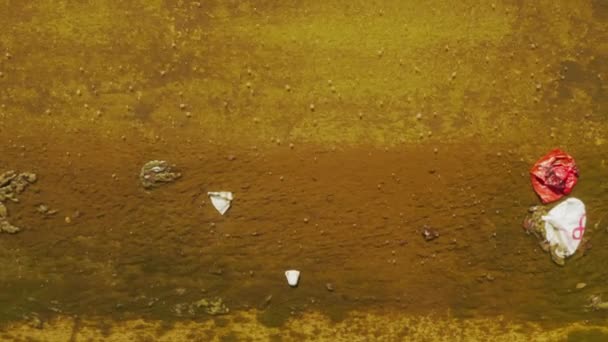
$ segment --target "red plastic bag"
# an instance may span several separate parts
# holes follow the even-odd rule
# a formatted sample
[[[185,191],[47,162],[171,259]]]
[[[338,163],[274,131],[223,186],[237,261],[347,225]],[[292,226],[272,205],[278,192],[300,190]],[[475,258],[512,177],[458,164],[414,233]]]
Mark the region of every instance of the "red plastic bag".
[[[539,196],[544,204],[555,201],[570,193],[577,182],[578,176],[578,169],[572,156],[559,149],[554,149],[535,163],[530,172],[532,185],[535,191]]]

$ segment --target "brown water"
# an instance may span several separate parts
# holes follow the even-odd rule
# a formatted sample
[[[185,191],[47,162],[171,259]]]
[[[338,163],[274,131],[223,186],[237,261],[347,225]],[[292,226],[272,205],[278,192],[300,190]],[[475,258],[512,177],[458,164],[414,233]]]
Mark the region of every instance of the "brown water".
[[[262,1],[230,2],[136,1],[127,2],[41,1],[34,4],[6,1],[0,3],[0,73],[0,170],[34,171],[40,179],[20,196],[20,203],[7,203],[11,222],[23,229],[18,235],[0,234],[0,316],[4,340],[96,340],[242,340],[365,339],[408,340],[542,339],[605,340],[606,312],[586,309],[590,295],[606,295],[608,209],[606,84],[608,47],[606,38],[608,7],[605,2],[541,2],[497,1],[493,4],[473,1],[283,2],[279,5]],[[559,267],[520,226],[529,206],[540,203],[529,185],[528,170],[538,157],[557,146],[574,155],[582,174],[573,194],[587,204],[590,248]],[[157,158],[175,163],[183,178],[148,192],[142,188],[137,177],[143,164]],[[176,312],[180,304],[220,296],[231,311],[223,317]],[[223,217],[211,206],[206,191],[234,191],[233,208]],[[303,272],[299,288],[288,288],[283,272],[293,267]],[[421,234],[425,224],[439,232],[439,238],[426,242]],[[47,218],[35,211],[41,202],[60,211]],[[112,335],[132,331],[134,325],[142,331],[133,337]],[[588,285],[577,291],[579,281]]]

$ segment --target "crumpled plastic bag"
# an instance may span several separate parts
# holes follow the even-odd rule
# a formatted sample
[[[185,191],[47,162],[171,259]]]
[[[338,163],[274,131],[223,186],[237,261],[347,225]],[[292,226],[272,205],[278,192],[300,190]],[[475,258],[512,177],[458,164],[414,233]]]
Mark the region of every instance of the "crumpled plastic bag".
[[[545,223],[545,238],[550,244],[552,256],[563,259],[567,258],[575,253],[584,235],[586,222],[586,212],[584,203],[580,200],[576,198],[569,198],[549,211],[547,215],[541,217]]]
[[[525,219],[523,223],[524,228],[527,233],[531,233],[539,239],[540,245],[543,250],[550,253],[553,261],[557,264],[563,266],[565,263],[565,259],[573,255],[577,250],[583,238],[586,224],[586,212],[584,203],[580,200],[576,198],[569,198],[548,211],[546,207],[540,206],[530,207],[529,214]]]
[[[555,201],[570,193],[577,182],[579,174],[573,157],[559,149],[554,149],[535,163],[530,172],[532,185],[535,191],[541,199],[544,204]]]

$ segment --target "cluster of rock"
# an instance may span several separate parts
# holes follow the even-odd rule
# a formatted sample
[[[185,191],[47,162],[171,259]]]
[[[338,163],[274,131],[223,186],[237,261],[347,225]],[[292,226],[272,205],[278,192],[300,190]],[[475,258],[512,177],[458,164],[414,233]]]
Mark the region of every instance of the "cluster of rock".
[[[146,163],[142,168],[140,174],[140,181],[143,187],[147,189],[159,186],[159,185],[172,182],[181,177],[181,173],[173,171],[174,165],[169,165],[168,162],[160,160],[153,160]]]
[[[13,225],[8,221],[8,211],[5,205],[5,201],[19,202],[17,195],[21,194],[29,185],[35,183],[37,179],[36,174],[28,172],[18,173],[13,170],[9,170],[0,175],[0,232],[12,234],[19,232],[21,229]]]
[[[179,317],[190,317],[194,316],[199,313],[203,313],[214,316],[228,314],[230,310],[225,304],[221,298],[216,297],[214,298],[206,299],[204,298],[194,302],[190,303],[180,303],[175,305],[172,310],[175,315]]]

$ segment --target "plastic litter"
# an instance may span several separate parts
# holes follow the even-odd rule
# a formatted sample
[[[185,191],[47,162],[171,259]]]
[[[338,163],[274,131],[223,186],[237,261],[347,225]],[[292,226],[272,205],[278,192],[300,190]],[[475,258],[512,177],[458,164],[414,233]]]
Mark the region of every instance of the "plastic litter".
[[[220,214],[223,215],[227,212],[231,205],[231,201],[234,199],[232,192],[221,191],[219,192],[208,192],[208,196],[209,196],[213,205]]]
[[[547,215],[541,217],[545,223],[545,238],[549,243],[552,256],[556,262],[555,258],[565,259],[575,253],[584,235],[586,222],[586,213],[584,203],[580,200],[576,198],[569,198],[549,211]]]
[[[296,287],[298,284],[299,283],[300,271],[296,270],[287,270],[285,273],[288,283],[291,287]]]
[[[579,174],[573,157],[559,149],[554,149],[536,162],[530,171],[532,185],[535,191],[541,199],[544,204],[549,203],[557,200],[570,193],[577,182]]]

